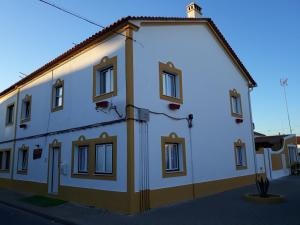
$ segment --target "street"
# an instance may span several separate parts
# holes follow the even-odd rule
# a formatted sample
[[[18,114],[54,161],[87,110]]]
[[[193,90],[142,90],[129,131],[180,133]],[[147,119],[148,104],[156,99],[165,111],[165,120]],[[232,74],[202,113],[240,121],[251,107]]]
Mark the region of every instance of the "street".
[[[29,213],[13,208],[7,206],[2,204],[0,204],[0,216],[1,220],[0,225],[49,225],[62,225],[59,223],[57,223]]]

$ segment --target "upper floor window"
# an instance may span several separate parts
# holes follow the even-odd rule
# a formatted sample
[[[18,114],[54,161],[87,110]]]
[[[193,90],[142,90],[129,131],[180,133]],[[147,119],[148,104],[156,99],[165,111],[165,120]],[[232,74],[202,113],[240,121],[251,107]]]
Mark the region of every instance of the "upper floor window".
[[[0,150],[0,171],[9,171],[10,167],[10,150]]]
[[[26,95],[24,99],[22,100],[21,115],[21,122],[26,122],[30,121],[31,117],[31,96]]]
[[[64,100],[64,81],[59,79],[58,79],[54,85],[53,84],[52,93],[52,112],[53,112],[64,109],[63,108]]]
[[[166,100],[177,103],[183,103],[182,84],[182,74],[181,70],[175,68],[175,67],[170,61],[166,64],[160,62],[159,65],[159,71],[160,91],[160,98]]]
[[[93,99],[94,101],[98,101],[118,95],[117,94],[117,58],[116,56],[112,58],[105,57],[101,60],[100,64],[95,65],[93,69]]]
[[[239,93],[234,89],[232,90],[230,90],[230,98],[231,108],[231,112],[232,116],[237,117],[241,117],[243,116],[242,109],[241,97]]]
[[[12,125],[14,122],[14,104],[14,103],[7,106],[6,115],[6,126]]]
[[[162,137],[161,139],[162,153],[162,163],[163,177],[167,177],[180,176],[186,175],[186,166],[185,139],[183,138],[178,138],[176,134],[172,133],[169,137]]]
[[[245,169],[247,168],[247,164],[246,149],[245,144],[239,139],[238,141],[234,143],[235,154],[236,166],[237,169]]]

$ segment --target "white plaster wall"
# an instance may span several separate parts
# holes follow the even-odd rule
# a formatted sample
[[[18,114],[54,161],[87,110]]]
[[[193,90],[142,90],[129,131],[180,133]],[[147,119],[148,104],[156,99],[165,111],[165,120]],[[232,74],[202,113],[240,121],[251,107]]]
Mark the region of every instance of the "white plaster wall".
[[[117,65],[118,69],[117,78],[117,89],[118,95],[107,100],[113,103],[121,114],[125,115],[126,93],[125,66],[125,41],[124,37],[117,35],[84,52],[38,78],[21,88],[20,92],[18,116],[18,125],[20,121],[22,100],[27,94],[32,95],[31,120],[27,124],[27,129],[17,128],[17,138],[21,138],[44,133],[78,127],[102,122],[120,119],[114,111],[110,111],[106,113],[95,110],[95,104],[92,99],[93,95],[93,65],[98,64],[104,56],[112,57],[117,56]],[[126,123],[121,123],[92,129],[52,136],[31,139],[24,141],[17,141],[16,145],[14,169],[14,179],[38,182],[43,183],[47,183],[49,145],[55,139],[62,143],[61,160],[68,165],[68,172],[67,176],[61,175],[61,185],[81,187],[115,191],[126,191],[127,168],[126,133]],[[117,181],[101,180],[74,179],[70,177],[71,169],[72,142],[78,139],[79,135],[84,135],[87,139],[99,137],[102,132],[106,132],[112,136],[116,135],[118,140],[117,153]],[[52,86],[58,79],[64,80],[64,106],[63,110],[51,113],[51,108]],[[28,175],[17,174],[17,149],[24,144],[29,146],[29,152]],[[5,118],[0,117],[0,142],[4,140],[13,138],[13,131],[8,128],[4,128]],[[33,150],[38,143],[43,149],[42,158],[37,160],[33,160]],[[0,115],[3,115],[2,111],[6,109],[6,105],[15,100],[15,96],[7,99],[5,98],[0,99]],[[0,174],[0,177],[5,176]]]
[[[251,137],[252,127],[250,116],[247,82],[205,25],[194,25],[190,26],[168,26],[142,27],[134,34],[134,38],[142,43],[143,47],[134,43],[134,75],[135,105],[159,112],[163,112],[176,117],[187,117],[191,112],[194,116],[193,127],[191,131],[194,175],[193,182],[197,183],[207,181],[254,174],[254,160],[252,136]],[[150,180],[150,188],[154,189],[187,184],[192,182],[191,173],[191,148],[187,123],[183,121],[173,121],[163,116],[151,115],[149,124]],[[161,155],[160,136],[168,136],[173,131],[186,140],[187,176],[170,178],[162,178],[161,165]],[[159,96],[159,61],[165,63],[170,61],[178,68],[182,70],[183,82],[183,103],[179,111],[169,111],[168,106],[169,101],[161,100]],[[229,91],[234,88],[241,94],[244,122],[238,125],[231,115]],[[239,138],[246,144],[248,169],[237,171],[235,167],[234,142]],[[139,187],[138,177],[139,171],[138,164],[136,164],[136,191]],[[139,143],[136,139],[136,160],[139,158]],[[138,130],[136,124],[136,137]]]
[[[257,169],[259,173],[265,173],[266,169],[265,171],[265,163],[264,154],[256,154],[256,157]]]
[[[0,99],[0,142],[9,140],[13,139],[15,127],[13,123],[13,125],[6,126],[6,118],[7,106],[13,103],[15,103],[15,113],[16,111],[16,107],[17,91],[15,91]],[[14,123],[16,120],[16,118],[14,118]]]

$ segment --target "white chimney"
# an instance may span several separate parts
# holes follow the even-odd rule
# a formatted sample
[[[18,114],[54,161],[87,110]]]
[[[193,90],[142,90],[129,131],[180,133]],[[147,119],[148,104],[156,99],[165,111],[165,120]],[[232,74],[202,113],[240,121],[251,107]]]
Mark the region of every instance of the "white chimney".
[[[187,17],[190,18],[201,18],[202,14],[201,10],[202,10],[200,6],[193,2],[192,2],[186,7],[187,9]]]

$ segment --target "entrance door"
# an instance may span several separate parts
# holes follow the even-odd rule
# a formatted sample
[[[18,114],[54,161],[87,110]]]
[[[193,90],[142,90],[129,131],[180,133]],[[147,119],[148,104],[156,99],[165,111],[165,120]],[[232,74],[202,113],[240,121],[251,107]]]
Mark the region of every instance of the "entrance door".
[[[49,150],[49,162],[48,181],[48,193],[53,194],[58,194],[59,181],[60,173],[59,166],[60,168],[60,148],[58,147],[51,147]]]

